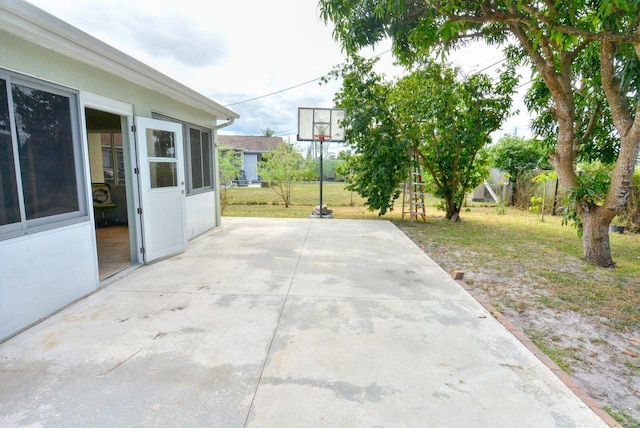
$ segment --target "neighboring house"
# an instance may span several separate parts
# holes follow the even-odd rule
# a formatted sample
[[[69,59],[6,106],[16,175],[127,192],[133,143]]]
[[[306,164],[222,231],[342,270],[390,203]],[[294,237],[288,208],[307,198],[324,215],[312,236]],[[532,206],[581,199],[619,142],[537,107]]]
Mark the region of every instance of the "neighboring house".
[[[21,0],[0,0],[0,341],[5,339],[95,290],[118,275],[104,270],[101,234],[124,229],[126,235],[121,250],[125,251],[125,269],[182,251],[188,246],[188,240],[220,225],[220,214],[215,145],[217,130],[232,123],[238,114],[49,14]],[[103,204],[95,209],[96,198]],[[112,226],[97,228],[104,223]]]
[[[241,159],[241,169],[244,173],[244,177],[247,182],[253,182],[260,181],[258,174],[257,167],[258,163],[262,158],[263,153],[274,150],[284,140],[280,137],[252,136],[230,135],[219,135],[218,138],[219,145],[233,148]]]

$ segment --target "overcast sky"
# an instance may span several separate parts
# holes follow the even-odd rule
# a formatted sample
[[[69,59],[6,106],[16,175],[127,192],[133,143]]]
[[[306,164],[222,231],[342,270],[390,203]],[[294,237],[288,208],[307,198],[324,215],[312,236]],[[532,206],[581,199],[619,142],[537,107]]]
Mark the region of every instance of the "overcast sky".
[[[339,84],[319,85],[318,79],[342,61],[344,57],[329,28],[319,19],[318,0],[243,0],[239,1],[199,0],[27,0],[35,5],[100,39],[240,114],[240,119],[221,133],[245,135],[261,135],[263,130],[269,128],[281,136],[295,136],[297,132],[297,107],[333,107],[333,96]],[[500,52],[474,48],[458,54],[455,61],[467,72],[479,71],[501,59]],[[528,120],[525,113],[508,121],[498,134],[512,133],[528,136]],[[380,70],[392,77],[398,74],[387,46],[381,46],[365,55],[381,54]],[[517,96],[518,106],[522,114],[526,112]]]

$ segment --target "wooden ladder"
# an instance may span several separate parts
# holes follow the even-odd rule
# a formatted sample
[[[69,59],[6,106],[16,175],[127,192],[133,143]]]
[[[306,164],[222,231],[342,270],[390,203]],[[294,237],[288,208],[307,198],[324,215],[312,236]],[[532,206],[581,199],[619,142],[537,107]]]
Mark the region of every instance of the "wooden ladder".
[[[406,214],[409,214],[409,221],[412,222],[420,215],[426,223],[426,213],[424,197],[424,187],[419,159],[418,149],[416,147],[411,154],[411,165],[408,178],[404,184],[402,220]]]

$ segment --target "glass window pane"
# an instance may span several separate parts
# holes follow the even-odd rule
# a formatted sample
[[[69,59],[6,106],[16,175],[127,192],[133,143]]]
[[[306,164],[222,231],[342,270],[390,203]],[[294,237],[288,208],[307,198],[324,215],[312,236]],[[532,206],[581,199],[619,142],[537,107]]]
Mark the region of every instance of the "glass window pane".
[[[212,170],[211,166],[212,162],[211,149],[211,141],[209,137],[209,133],[203,132],[202,135],[202,145],[203,171],[203,175],[204,187],[210,187],[212,184]]]
[[[177,186],[177,164],[174,162],[153,162],[149,162],[151,184],[151,188],[173,187]]]
[[[71,105],[69,97],[12,83],[13,97],[21,174],[27,219],[33,219],[53,215],[77,211],[79,207],[71,116]]]
[[[196,189],[203,188],[202,156],[201,148],[202,144],[201,137],[201,133],[198,129],[190,128],[190,143],[191,165],[191,188]]]
[[[101,141],[102,157],[103,170],[104,182],[110,184],[114,184],[114,170],[112,156],[112,151],[111,134],[106,132],[100,134]]]
[[[147,129],[147,153],[148,157],[156,157],[175,158],[176,154],[175,147],[175,136],[173,132],[159,130]]]
[[[16,175],[14,159],[14,154],[11,136],[11,130],[7,91],[6,80],[0,79],[0,226],[8,224],[15,223],[20,221],[20,216]]]
[[[115,149],[115,165],[117,170],[116,175],[117,184],[121,185],[125,185],[125,169],[123,151],[122,133],[114,133],[113,136],[113,141]]]

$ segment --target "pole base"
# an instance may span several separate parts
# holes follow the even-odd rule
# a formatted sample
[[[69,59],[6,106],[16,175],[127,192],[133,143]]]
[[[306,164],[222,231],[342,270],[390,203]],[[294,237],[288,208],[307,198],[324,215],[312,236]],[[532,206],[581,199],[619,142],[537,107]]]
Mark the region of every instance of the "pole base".
[[[314,214],[312,214],[308,217],[311,219],[315,219],[319,218],[326,219],[332,219],[334,218],[332,214],[323,214],[322,216]]]
[[[310,218],[321,218],[319,217],[326,218],[333,218],[332,214],[333,210],[328,209],[326,205],[322,205],[322,210],[320,209],[320,205],[316,205],[312,211]]]

